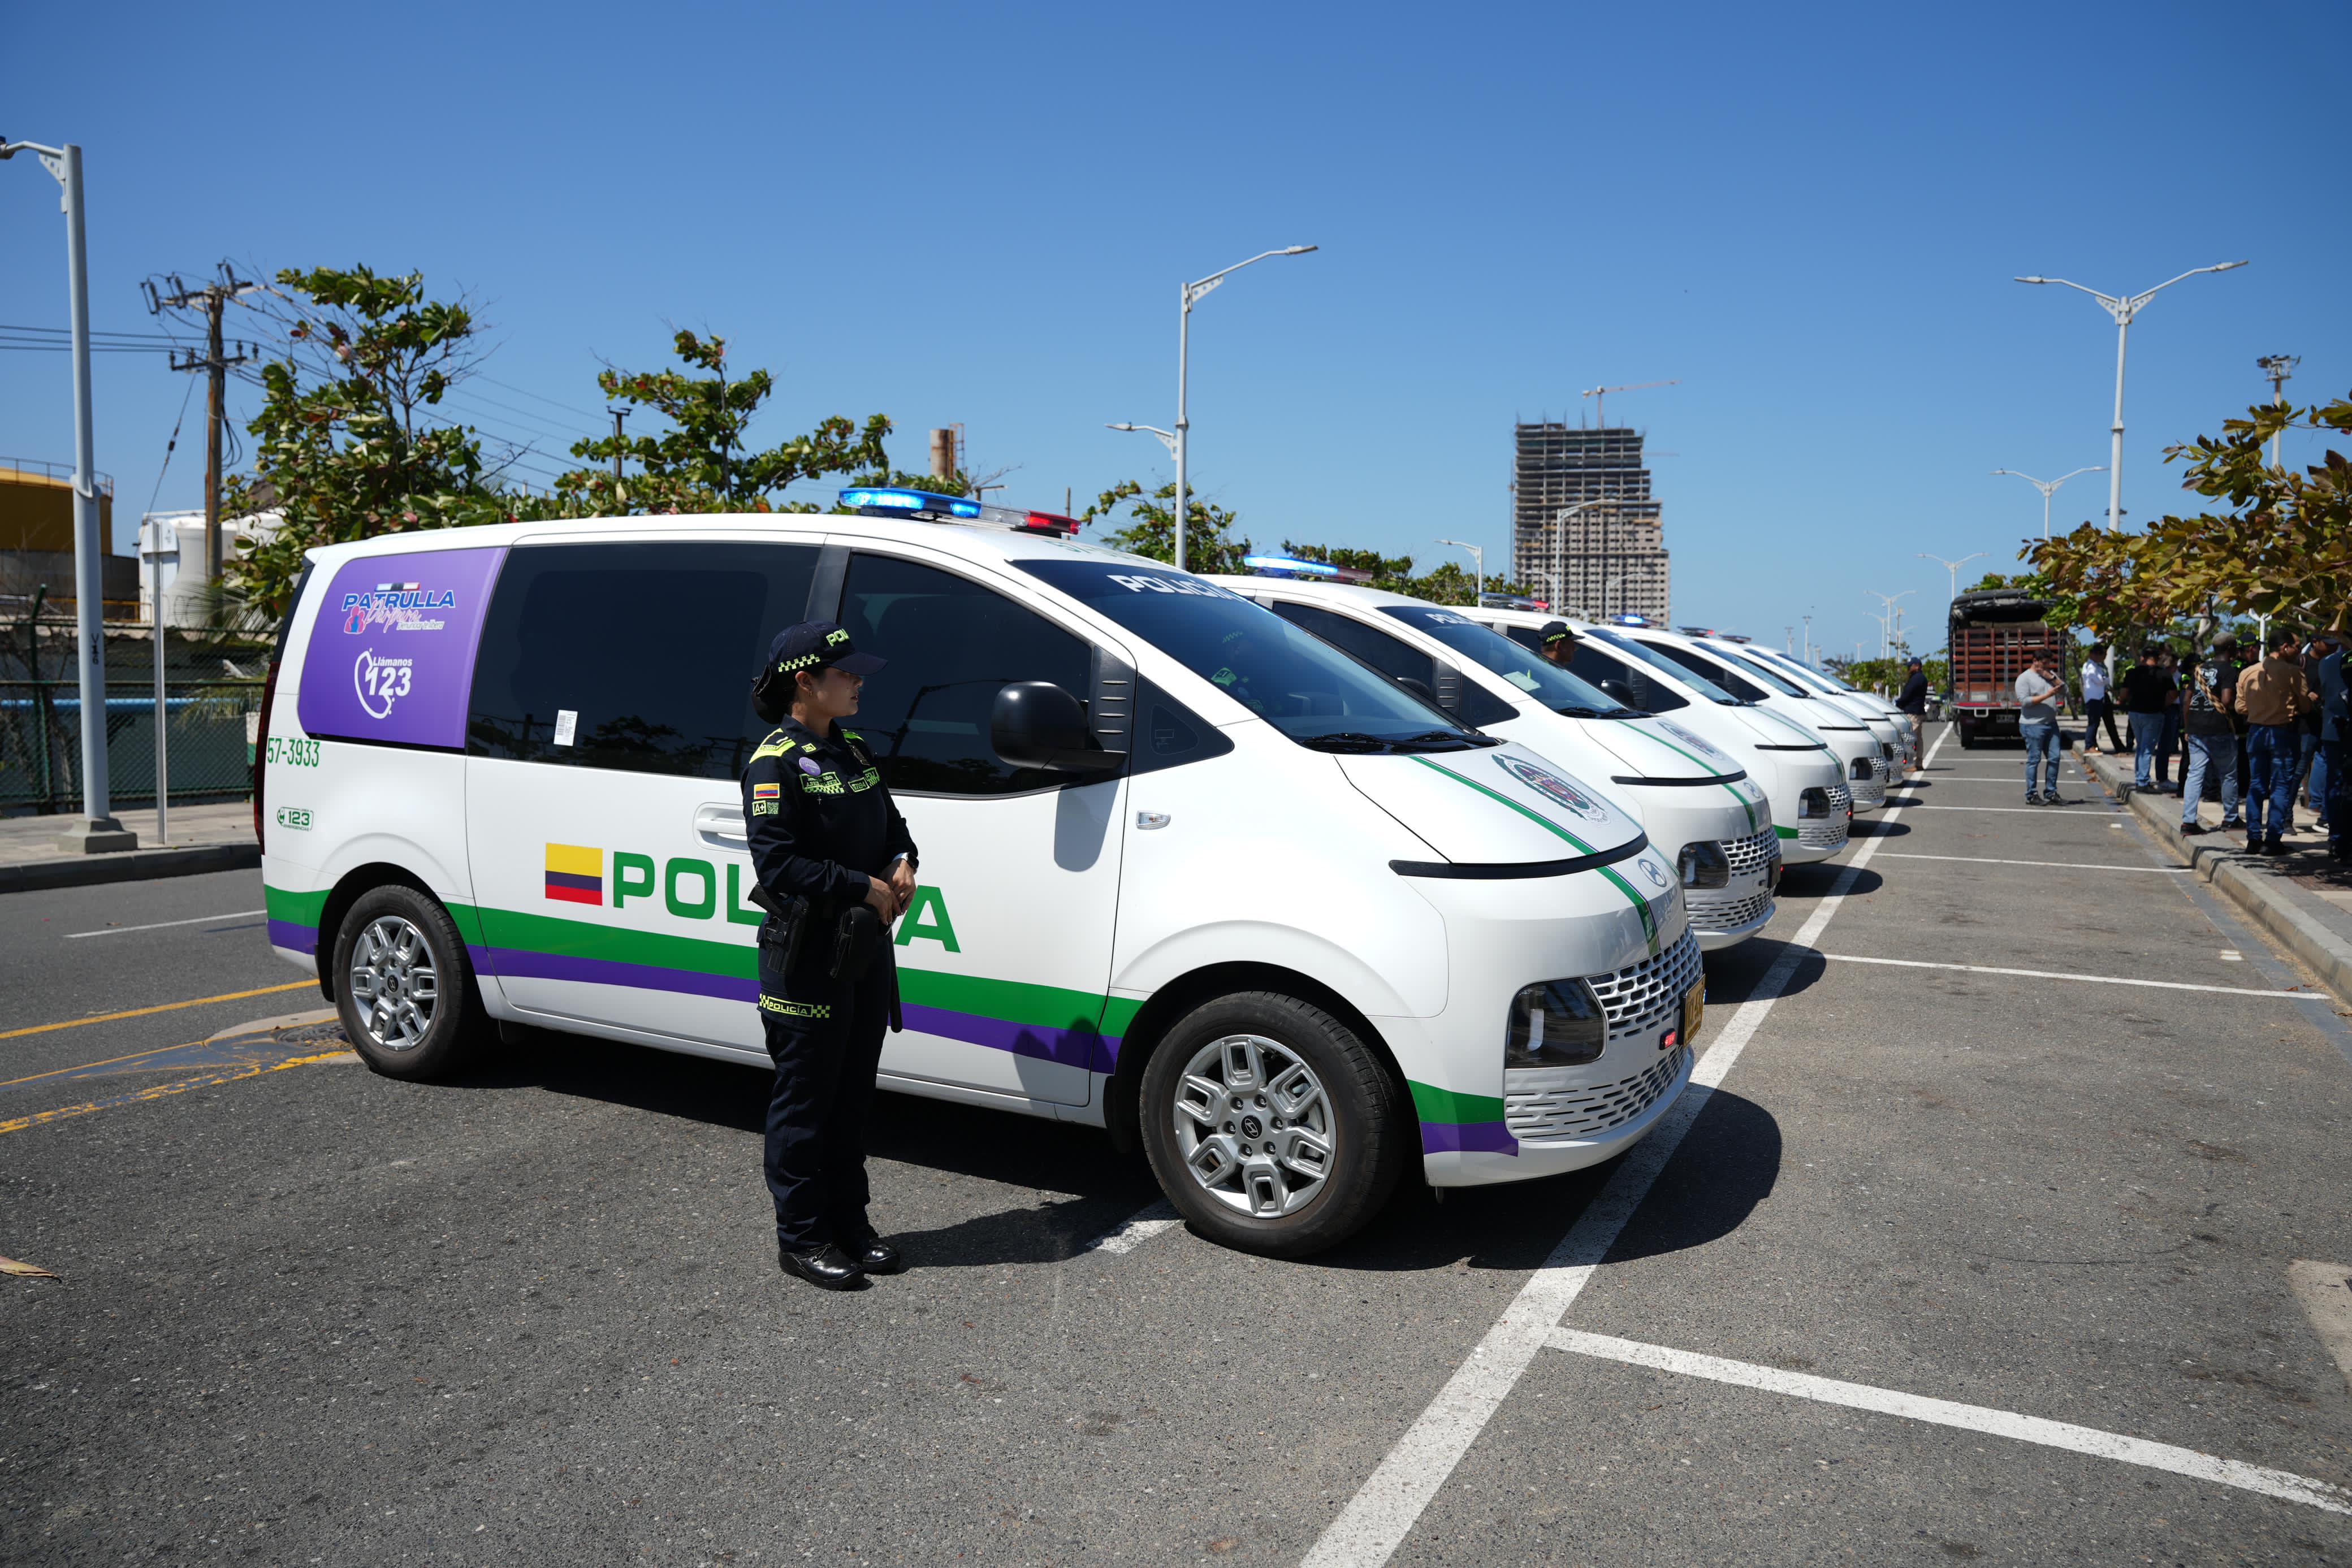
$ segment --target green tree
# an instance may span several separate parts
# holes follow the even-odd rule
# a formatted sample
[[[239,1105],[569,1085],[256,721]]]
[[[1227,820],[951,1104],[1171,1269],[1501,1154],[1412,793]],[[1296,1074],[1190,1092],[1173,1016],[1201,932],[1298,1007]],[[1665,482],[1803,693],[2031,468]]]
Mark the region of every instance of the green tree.
[[[262,370],[263,407],[247,429],[256,439],[252,473],[226,480],[222,506],[230,516],[276,509],[283,525],[224,568],[236,613],[257,624],[273,623],[286,612],[308,549],[385,533],[500,520],[511,515],[510,499],[488,478],[476,434],[436,415],[441,400],[476,361],[476,322],[465,303],[426,299],[421,273],[385,277],[359,267],[281,270],[266,312],[282,328],[287,351]]]
[[[1103,543],[1160,562],[1173,562],[1174,485],[1172,481],[1146,495],[1139,482],[1128,479],[1105,491],[1079,516],[1081,523],[1107,522],[1122,504],[1127,507],[1127,526],[1103,535]],[[1202,573],[1233,573],[1244,571],[1243,558],[1255,549],[1248,538],[1233,537],[1238,516],[1194,493],[1187,497],[1186,570]]]
[[[861,426],[842,416],[826,417],[813,431],[760,451],[747,440],[750,427],[774,388],[773,375],[762,368],[730,381],[726,365],[726,340],[677,330],[673,348],[684,368],[648,372],[607,368],[597,379],[607,401],[659,414],[667,430],[574,443],[571,455],[599,465],[568,471],[556,481],[555,492],[569,507],[598,514],[824,510],[814,502],[771,499],[794,481],[862,472],[891,475],[883,442],[893,427],[886,415],[871,414]],[[616,455],[639,471],[625,475],[616,495],[611,465]]]
[[[2186,463],[2183,488],[2228,507],[2226,511],[2163,517],[2139,534],[2116,534],[2086,522],[2067,535],[2029,544],[2028,553],[2040,574],[2080,601],[2095,623],[2103,626],[2168,626],[2179,621],[2249,614],[2342,631],[2352,615],[2352,464],[2333,448],[2300,474],[2265,461],[2264,445],[2284,430],[2324,430],[2352,434],[2352,395],[2324,406],[2252,405],[2246,419],[2224,420],[2220,439],[2205,436],[2168,448],[2168,461]]]
[[[1283,552],[1297,559],[1316,560],[1372,573],[1369,586],[1441,604],[1471,606],[1475,604],[1479,581],[1451,559],[1424,574],[1415,576],[1412,557],[1386,558],[1374,551],[1284,541]],[[1486,584],[1486,592],[1524,594],[1527,591],[1518,584],[1492,580]]]

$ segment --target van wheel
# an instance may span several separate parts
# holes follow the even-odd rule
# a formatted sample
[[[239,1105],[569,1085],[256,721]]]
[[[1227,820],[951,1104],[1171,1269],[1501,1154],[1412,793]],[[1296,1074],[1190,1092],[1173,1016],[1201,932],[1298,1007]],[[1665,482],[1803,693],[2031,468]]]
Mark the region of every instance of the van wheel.
[[[1275,992],[1246,992],[1211,1000],[1179,1021],[1156,1049],[1145,1071],[1140,1117],[1147,1150],[1158,1182],[1180,1212],[1210,1239],[1238,1249],[1274,1256],[1300,1257],[1335,1245],[1358,1231],[1386,1201],[1400,1177],[1408,1127],[1394,1084],[1374,1054],[1344,1023],[1318,1007]]]
[[[480,1034],[483,1014],[465,947],[447,913],[436,901],[406,886],[388,885],[371,890],[354,902],[343,919],[332,950],[338,1009],[346,1037],[365,1063],[381,1074],[407,1081],[444,1076],[461,1061]]]

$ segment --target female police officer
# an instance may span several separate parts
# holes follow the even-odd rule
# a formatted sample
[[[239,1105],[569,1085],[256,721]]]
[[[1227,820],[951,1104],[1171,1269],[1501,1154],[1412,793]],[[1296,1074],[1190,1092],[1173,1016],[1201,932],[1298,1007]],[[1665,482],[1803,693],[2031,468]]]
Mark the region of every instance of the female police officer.
[[[780,1267],[826,1290],[859,1289],[866,1274],[897,1272],[903,1261],[868,1223],[863,1136],[886,1026],[896,1009],[895,964],[887,931],[915,892],[916,847],[862,738],[835,722],[856,713],[864,679],[885,661],[855,652],[846,632],[831,623],[806,622],[779,634],[753,685],[753,702],[763,718],[782,721],[756,748],[741,778],[745,819],[761,904],[771,911],[760,933],[758,973],[762,1025],[776,1072],[766,1126],[765,1173],[777,1217]]]

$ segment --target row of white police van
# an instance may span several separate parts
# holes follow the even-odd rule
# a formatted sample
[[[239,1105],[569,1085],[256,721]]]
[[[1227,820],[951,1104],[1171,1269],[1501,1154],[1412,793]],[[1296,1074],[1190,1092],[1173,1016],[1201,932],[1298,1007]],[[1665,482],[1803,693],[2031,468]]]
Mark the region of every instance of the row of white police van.
[[[904,1028],[887,1041],[880,1082],[895,1090],[1103,1127],[1120,1148],[1142,1147],[1178,1210],[1226,1244],[1286,1256],[1328,1247],[1366,1223],[1412,1163],[1437,1187],[1541,1177],[1605,1161],[1651,1129],[1687,1083],[1705,1000],[1700,951],[1742,941],[1769,920],[1781,866],[1838,852],[1853,810],[1879,804],[1903,741],[1882,706],[1756,648],[1637,628],[1581,626],[1572,668],[1535,652],[1542,613],[1452,608],[1299,576],[1202,577],[1075,539],[1071,520],[904,490],[845,490],[846,514],[563,520],[394,536],[313,551],[270,664],[255,786],[272,947],[317,977],[369,1065],[394,1077],[432,1077],[487,1035],[525,1024],[731,1061],[763,1063],[739,771],[766,730],[749,707],[749,681],[775,632],[800,620],[837,621],[888,666],[867,680],[856,727],[877,755],[920,849],[922,887],[894,933]],[[1068,697],[1011,702],[1006,686],[1037,682]]]

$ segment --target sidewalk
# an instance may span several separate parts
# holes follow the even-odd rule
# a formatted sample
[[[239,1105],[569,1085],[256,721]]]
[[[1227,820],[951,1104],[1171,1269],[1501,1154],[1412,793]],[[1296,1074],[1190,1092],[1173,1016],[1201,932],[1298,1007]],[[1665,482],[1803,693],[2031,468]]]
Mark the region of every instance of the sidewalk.
[[[2298,799],[2294,811],[2294,830],[2284,838],[2287,852],[2278,856],[2247,855],[2242,831],[2221,831],[2219,802],[2200,802],[2200,821],[2209,831],[2203,837],[2182,838],[2180,797],[2131,789],[2132,758],[2110,754],[2088,756],[2076,752],[2084,767],[2135,813],[2162,846],[2220,890],[2308,966],[2341,999],[2352,1004],[2352,867],[2336,865],[2327,854],[2324,833],[2314,826],[2313,815]]]
[[[107,854],[66,854],[58,849],[58,839],[73,817],[63,815],[0,818],[0,894],[258,867],[260,857],[248,801],[173,807],[170,811],[171,845],[159,846],[154,810],[117,811],[117,821],[138,836],[138,850]]]

